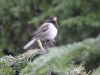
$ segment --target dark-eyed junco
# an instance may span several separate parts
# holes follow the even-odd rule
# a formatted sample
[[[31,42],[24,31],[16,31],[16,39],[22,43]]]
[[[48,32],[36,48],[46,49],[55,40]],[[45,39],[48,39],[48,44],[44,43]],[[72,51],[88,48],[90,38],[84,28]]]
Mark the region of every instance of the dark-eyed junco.
[[[51,44],[53,43],[51,42],[53,42],[55,37],[56,37],[58,29],[58,25],[56,19],[57,21],[57,17],[51,17],[47,18],[46,22],[35,32],[33,37],[31,41],[24,46],[23,49],[26,49],[36,41],[40,39],[40,40],[45,41],[44,46],[45,49],[48,49],[48,45]]]

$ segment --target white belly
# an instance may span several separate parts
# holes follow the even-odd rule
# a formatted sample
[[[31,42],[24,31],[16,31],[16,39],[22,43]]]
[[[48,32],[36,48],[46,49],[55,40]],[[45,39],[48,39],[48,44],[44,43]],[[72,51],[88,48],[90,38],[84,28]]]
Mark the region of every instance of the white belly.
[[[48,40],[46,39],[51,40],[52,40],[56,37],[57,33],[57,30],[55,26],[51,23],[49,26],[49,28],[42,37],[42,40]]]

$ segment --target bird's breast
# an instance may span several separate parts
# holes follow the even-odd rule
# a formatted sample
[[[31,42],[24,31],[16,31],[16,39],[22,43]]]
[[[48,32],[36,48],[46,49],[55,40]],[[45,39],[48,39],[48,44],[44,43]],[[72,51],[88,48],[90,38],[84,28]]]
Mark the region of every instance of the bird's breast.
[[[44,40],[48,39],[52,40],[56,37],[57,33],[57,30],[55,26],[51,23],[50,23],[48,28],[49,28],[44,34],[42,40]]]

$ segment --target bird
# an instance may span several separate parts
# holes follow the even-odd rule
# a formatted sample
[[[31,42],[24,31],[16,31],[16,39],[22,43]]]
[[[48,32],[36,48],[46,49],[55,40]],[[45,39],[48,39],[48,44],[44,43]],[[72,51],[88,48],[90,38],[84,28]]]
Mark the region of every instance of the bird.
[[[49,46],[53,45],[53,41],[56,41],[54,40],[57,35],[58,31],[57,17],[51,17],[53,16],[49,17],[46,19],[46,20],[34,34],[32,40],[27,43],[23,48],[24,49],[26,49],[34,43],[35,41],[39,40],[46,41],[44,43],[44,47],[42,48],[47,49],[48,49],[49,45],[51,45]]]

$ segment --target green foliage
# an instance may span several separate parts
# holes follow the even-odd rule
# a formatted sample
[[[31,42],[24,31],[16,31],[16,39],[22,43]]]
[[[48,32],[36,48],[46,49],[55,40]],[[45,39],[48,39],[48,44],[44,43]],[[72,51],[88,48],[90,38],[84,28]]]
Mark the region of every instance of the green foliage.
[[[0,75],[18,75],[21,69],[26,68],[24,67],[28,65],[26,61],[19,60],[21,59],[21,58],[14,57],[10,55],[9,56],[5,56],[1,58],[0,59]],[[19,57],[21,55],[17,56]],[[23,59],[24,59],[24,58],[23,57]]]
[[[23,53],[22,47],[32,38],[34,32],[45,20],[48,16],[57,16],[58,18],[59,31],[57,36],[55,45],[56,45],[60,47],[55,47],[51,49],[51,51],[44,55],[37,58],[32,62],[27,63],[25,60],[29,58],[31,59],[31,54],[35,58],[34,51],[32,52],[27,52],[16,57],[10,56],[6,56],[1,58],[0,61],[0,75],[12,75],[16,74],[25,75],[23,74],[33,75],[33,73],[37,73],[37,75],[43,75],[51,73],[54,73],[60,75],[64,75],[66,71],[67,72],[69,73],[71,72],[67,69],[71,67],[71,71],[73,70],[72,67],[76,69],[75,65],[81,63],[82,61],[85,67],[86,71],[88,71],[96,69],[96,71],[92,73],[94,74],[92,75],[98,75],[100,70],[99,68],[100,56],[100,36],[96,39],[88,39],[82,42],[71,44],[66,45],[68,46],[60,46],[58,45],[62,45],[82,40],[91,37],[96,37],[100,32],[100,0],[41,0],[8,0],[0,0],[0,57],[6,55],[4,54],[11,55],[16,55],[20,53]]]
[[[12,68],[5,64],[5,62],[1,62],[0,60],[0,75],[14,75],[15,74],[15,70],[12,69]]]
[[[60,45],[74,42],[75,41],[79,41],[89,37],[93,37],[97,36],[100,31],[100,10],[100,1],[98,0],[49,0],[51,1],[45,0],[10,0],[12,1],[4,0],[0,0],[0,45],[0,56],[7,54],[18,55],[16,54],[21,53],[25,51],[21,50],[23,46],[26,42],[30,40],[35,30],[44,22],[48,15],[49,16],[56,16],[58,17],[59,31],[58,35],[56,39],[56,45]]]
[[[92,74],[92,75],[96,75],[100,74],[100,67],[95,70],[94,71]]]
[[[0,72],[3,75],[5,75],[7,73],[9,75],[15,75],[13,74],[19,75],[17,74],[22,75],[51,75],[49,74],[54,75],[80,75],[78,74],[83,75],[98,75],[99,73],[99,66],[100,68],[99,63],[100,61],[96,61],[100,59],[100,37],[99,35],[96,39],[92,38],[85,40],[82,42],[75,43],[71,44],[69,44],[66,46],[55,47],[53,48],[47,53],[43,55],[37,56],[35,59],[35,55],[36,57],[38,51],[39,51],[38,49],[32,50],[30,50],[25,53],[19,55],[15,57],[11,56],[11,55],[0,58],[0,69],[1,67]],[[93,72],[94,73],[91,73],[95,68],[97,70]],[[82,64],[80,63],[84,64],[84,66],[78,64]],[[91,68],[92,66],[93,68],[93,69]],[[29,60],[29,61],[25,61],[28,60]],[[91,72],[89,72],[90,70]],[[31,60],[31,63],[30,61]]]
[[[29,66],[27,66],[22,70],[20,75],[28,74],[29,75],[44,75],[48,72],[50,71],[50,72],[54,71],[52,72],[60,72],[64,73],[69,70],[67,69],[69,68],[73,68],[76,64],[80,64],[82,61],[86,66],[85,65],[86,69],[89,69],[89,71],[93,69],[90,67],[94,67],[94,65],[97,66],[95,65],[99,66],[98,65],[97,63],[99,62],[95,62],[93,61],[99,60],[100,56],[100,50],[99,52],[100,48],[99,49],[100,45],[100,35],[96,40],[94,39],[88,39],[82,42],[76,43],[75,43],[72,45],[63,46],[59,47],[56,47],[51,50],[50,51],[50,52],[42,56],[37,58],[37,59],[32,62],[31,62]],[[92,62],[92,66],[91,64]]]

